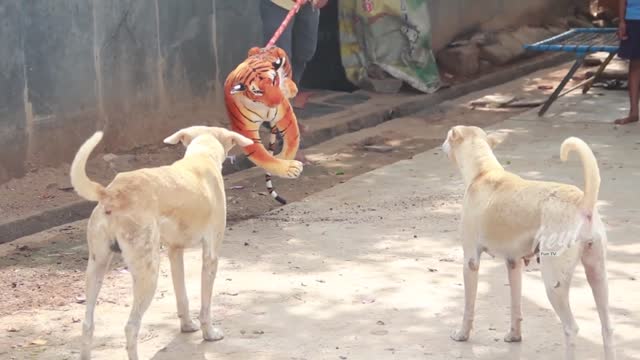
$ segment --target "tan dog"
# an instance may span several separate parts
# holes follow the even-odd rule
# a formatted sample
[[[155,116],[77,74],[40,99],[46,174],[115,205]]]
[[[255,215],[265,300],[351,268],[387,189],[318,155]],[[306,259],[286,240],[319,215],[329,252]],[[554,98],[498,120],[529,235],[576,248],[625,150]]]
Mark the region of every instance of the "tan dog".
[[[478,279],[478,271],[481,253],[486,252],[506,259],[511,292],[511,330],[503,339],[508,342],[521,341],[521,292],[522,264],[534,256],[538,257],[548,297],[563,325],[566,347],[566,359],[574,359],[575,343],[578,328],[570,308],[569,299],[570,282],[577,262],[581,260],[584,266],[588,282],[592,290],[601,322],[606,359],[610,360],[615,358],[613,334],[608,307],[608,288],[605,261],[607,240],[604,226],[596,207],[600,182],[599,170],[595,157],[586,143],[576,138],[566,138],[561,147],[561,160],[566,161],[570,152],[574,151],[579,154],[584,167],[585,193],[575,186],[557,183],[525,180],[504,170],[492,152],[492,148],[501,141],[498,134],[488,135],[478,127],[455,126],[449,131],[443,149],[460,170],[466,186],[463,207],[461,230],[464,258],[465,309],[461,328],[450,336],[457,341],[467,341],[472,328]]]
[[[94,327],[94,309],[102,281],[114,253],[120,250],[133,279],[134,301],[125,330],[129,359],[137,359],[137,339],[142,317],[150,304],[156,290],[161,244],[167,246],[182,332],[195,332],[199,328],[190,317],[184,277],[183,248],[202,246],[203,255],[200,324],[205,341],[220,340],[224,336],[221,330],[212,326],[210,311],[213,284],[217,270],[219,252],[226,224],[226,199],[221,169],[227,153],[234,145],[245,146],[253,144],[250,139],[222,128],[195,126],[178,131],[163,141],[168,144],[183,143],[187,148],[184,157],[170,165],[121,173],[106,187],[90,180],[85,173],[86,163],[92,151],[102,138],[102,132],[97,132],[80,147],[71,166],[71,182],[78,194],[89,201],[99,201],[88,222],[87,237],[89,252],[86,283],[86,314],[83,326],[81,359],[89,359]]]

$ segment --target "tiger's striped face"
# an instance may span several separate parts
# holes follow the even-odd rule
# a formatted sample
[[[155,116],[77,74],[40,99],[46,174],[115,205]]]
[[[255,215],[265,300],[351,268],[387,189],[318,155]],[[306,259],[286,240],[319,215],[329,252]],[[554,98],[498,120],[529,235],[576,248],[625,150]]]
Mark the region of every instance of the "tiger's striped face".
[[[278,106],[285,98],[281,85],[284,79],[290,76],[291,72],[288,58],[284,50],[277,47],[269,48],[253,48],[249,51],[248,58],[242,63],[230,74],[225,87],[231,95],[240,94],[254,102],[261,103],[270,108]]]

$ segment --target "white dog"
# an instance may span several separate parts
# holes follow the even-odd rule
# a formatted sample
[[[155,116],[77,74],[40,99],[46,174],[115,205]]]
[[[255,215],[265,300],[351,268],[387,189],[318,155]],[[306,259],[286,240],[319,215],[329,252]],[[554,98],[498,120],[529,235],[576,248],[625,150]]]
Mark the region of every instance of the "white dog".
[[[522,264],[537,255],[549,300],[563,325],[566,347],[565,359],[574,359],[575,343],[578,328],[570,308],[569,297],[570,282],[577,262],[581,260],[594,296],[602,327],[602,334],[606,359],[611,360],[615,358],[613,334],[608,307],[608,288],[605,261],[607,240],[604,226],[596,206],[600,182],[600,175],[596,159],[587,144],[575,137],[564,140],[560,151],[562,161],[566,161],[570,152],[575,151],[580,157],[584,167],[585,193],[575,186],[557,183],[525,180],[504,170],[492,152],[492,148],[501,141],[498,134],[488,135],[478,127],[455,126],[449,132],[442,148],[457,165],[464,179],[466,189],[463,204],[461,231],[464,259],[465,308],[461,328],[450,336],[457,341],[467,341],[472,328],[481,252],[486,252],[506,259],[511,292],[511,330],[503,339],[508,342],[521,341],[521,292]]]
[[[81,359],[89,359],[94,327],[94,309],[103,278],[114,253],[121,251],[133,279],[134,302],[125,329],[128,359],[137,359],[137,338],[142,317],[150,304],[156,289],[161,243],[167,247],[182,332],[195,332],[199,328],[190,317],[184,278],[183,248],[201,246],[203,252],[200,326],[205,340],[212,341],[222,339],[222,330],[212,326],[210,311],[213,284],[217,270],[219,252],[226,224],[226,201],[221,168],[228,152],[234,145],[247,146],[254,142],[241,135],[222,128],[194,126],[179,131],[164,140],[168,144],[183,143],[187,148],[184,157],[170,165],[121,173],[106,187],[90,180],[86,174],[85,167],[90,154],[102,138],[102,132],[97,132],[80,147],[71,166],[71,183],[80,196],[91,201],[98,201],[88,223],[87,236],[89,255],[86,283],[86,314],[83,326]]]

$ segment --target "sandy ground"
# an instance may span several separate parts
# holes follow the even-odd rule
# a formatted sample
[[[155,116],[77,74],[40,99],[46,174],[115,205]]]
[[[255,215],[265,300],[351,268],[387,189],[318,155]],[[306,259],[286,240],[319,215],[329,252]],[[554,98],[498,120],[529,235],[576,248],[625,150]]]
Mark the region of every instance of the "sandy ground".
[[[447,336],[460,320],[462,301],[460,254],[456,233],[462,187],[458,174],[438,150],[426,150],[439,144],[446,129],[457,122],[489,125],[513,116],[513,112],[468,110],[463,104],[486,93],[520,90],[540,78],[535,76],[443,105],[444,111],[400,119],[328,142],[320,149],[309,149],[309,156],[319,164],[304,173],[313,175],[290,186],[284,181],[280,191],[298,202],[270,212],[266,200],[250,184],[261,173],[253,170],[228,177],[227,188],[245,182],[245,188],[228,192],[231,213],[234,207],[266,207],[260,216],[232,224],[228,230],[215,289],[214,320],[224,328],[227,338],[217,343],[203,343],[199,334],[179,334],[167,261],[162,263],[161,280],[155,299],[144,320],[140,348],[142,358],[169,359],[184,357],[196,359],[456,359],[559,359],[562,348],[562,330],[548,303],[535,265],[525,274],[523,344],[505,344],[501,340],[508,327],[508,288],[502,262],[490,259],[483,263],[475,334],[468,344],[452,343]],[[612,308],[622,360],[639,357],[638,314],[639,268],[635,259],[640,250],[633,236],[638,208],[633,185],[640,173],[632,153],[638,151],[637,127],[617,128],[600,122],[619,115],[624,107],[624,94],[611,92],[601,95],[565,99],[548,114],[558,121],[539,120],[531,114],[496,125],[514,132],[497,153],[507,166],[530,177],[582,183],[579,163],[560,164],[557,153],[560,141],[568,135],[580,135],[594,145],[603,173],[603,211],[610,229],[610,268]],[[0,275],[5,282],[0,320],[0,357],[20,359],[76,359],[83,311],[83,274],[86,263],[84,220],[27,237],[1,247]],[[125,359],[123,329],[130,301],[130,278],[119,262],[108,275],[97,310],[95,359]],[[601,350],[598,321],[588,287],[579,268],[572,296],[574,311],[581,327],[579,359],[600,359]],[[199,253],[191,250],[187,257],[187,281],[194,317],[199,303]],[[392,144],[393,153],[378,153],[362,150],[362,143]]]

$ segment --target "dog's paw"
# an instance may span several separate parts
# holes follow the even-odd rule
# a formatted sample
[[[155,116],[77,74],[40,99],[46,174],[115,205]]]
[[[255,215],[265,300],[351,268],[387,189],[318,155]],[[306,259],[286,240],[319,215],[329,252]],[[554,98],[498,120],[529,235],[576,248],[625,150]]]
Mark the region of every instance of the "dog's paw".
[[[509,343],[516,342],[520,342],[522,341],[522,337],[520,333],[516,333],[514,330],[511,331],[505,335],[504,340],[505,342]]]
[[[186,320],[181,322],[181,326],[180,328],[182,333],[189,333],[198,331],[199,329],[198,325],[191,319]]]
[[[469,333],[468,331],[458,330],[451,333],[450,338],[455,341],[462,342],[467,341],[469,338]]]
[[[220,328],[209,325],[210,326],[207,326],[203,327],[203,339],[206,341],[216,341],[220,340],[224,338],[224,333],[222,329]]]

